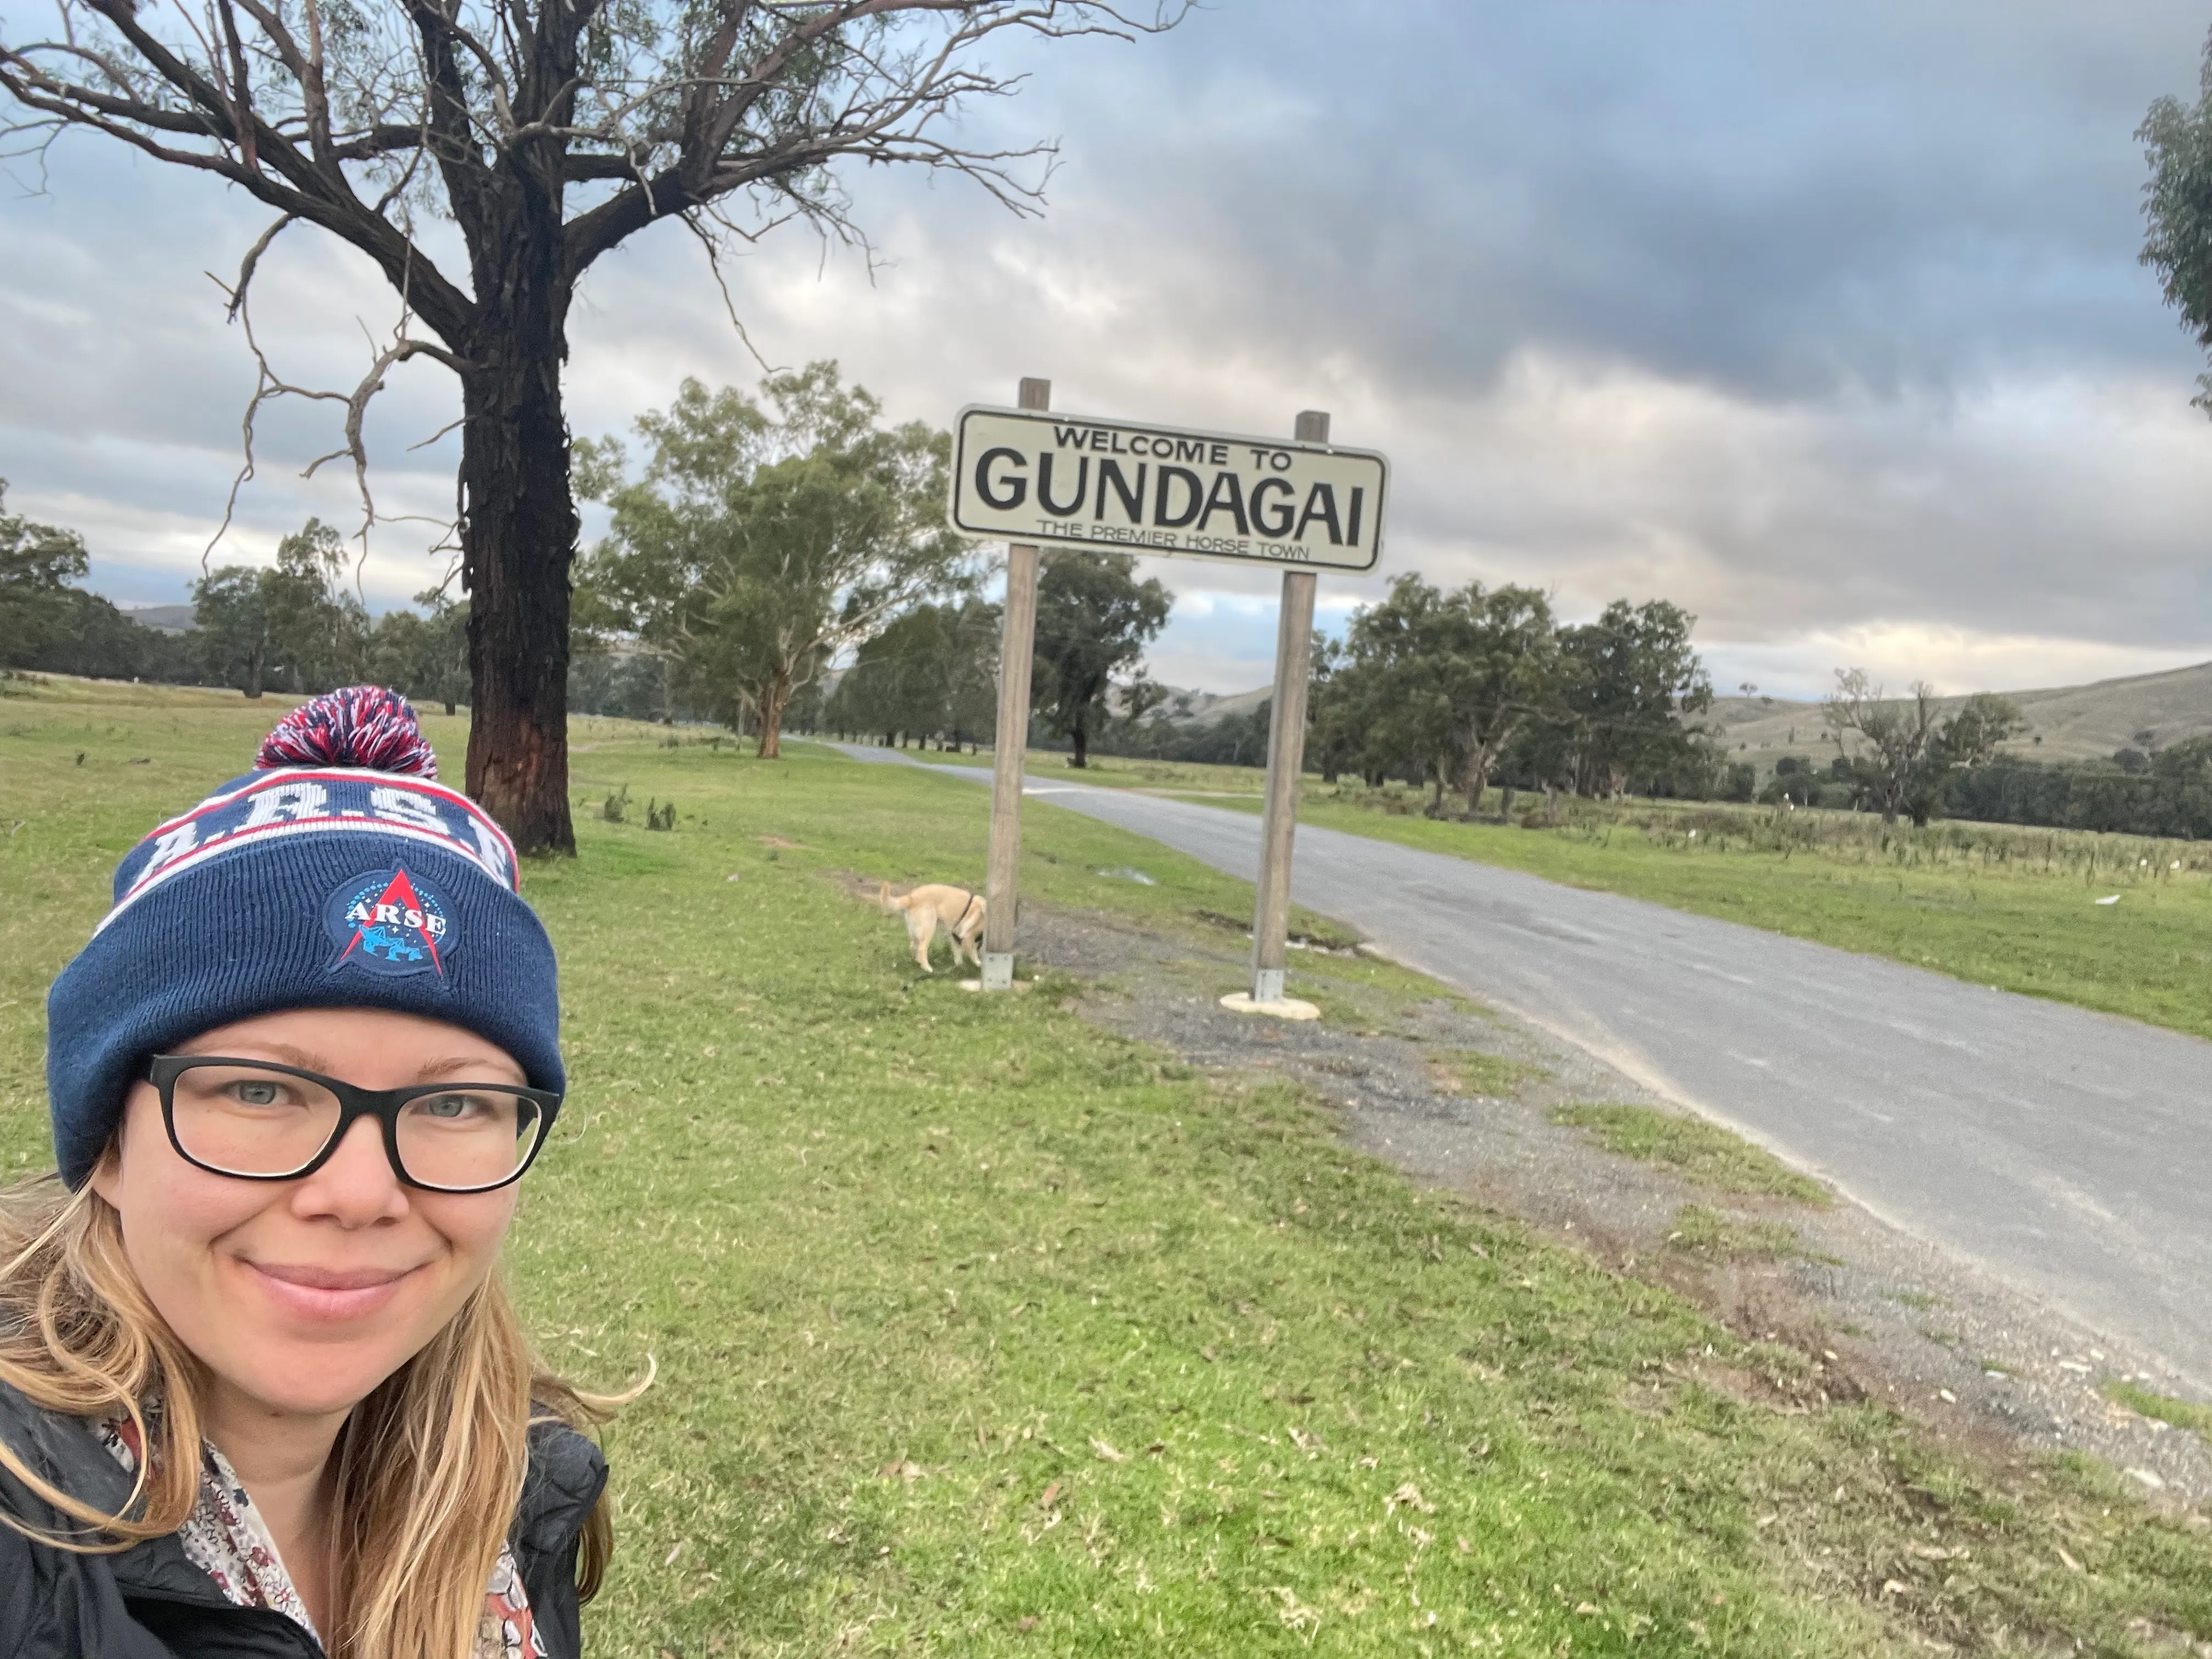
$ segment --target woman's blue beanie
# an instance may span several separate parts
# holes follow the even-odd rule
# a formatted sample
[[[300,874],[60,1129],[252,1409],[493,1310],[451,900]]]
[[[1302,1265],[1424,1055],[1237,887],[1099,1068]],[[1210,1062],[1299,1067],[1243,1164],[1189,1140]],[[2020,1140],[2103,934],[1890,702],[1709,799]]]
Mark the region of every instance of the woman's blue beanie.
[[[542,924],[519,894],[514,848],[494,821],[465,796],[435,782],[435,761],[405,700],[381,688],[354,686],[293,709],[264,742],[252,770],[149,833],[118,865],[111,912],[50,990],[46,1069],[58,1171],[72,1188],[86,1181],[115,1131],[128,1089],[149,1055],[234,1020],[283,1009],[352,1006],[393,1009],[442,1020],[479,1034],[512,1054],[535,1087],[562,1091],[556,960]]]

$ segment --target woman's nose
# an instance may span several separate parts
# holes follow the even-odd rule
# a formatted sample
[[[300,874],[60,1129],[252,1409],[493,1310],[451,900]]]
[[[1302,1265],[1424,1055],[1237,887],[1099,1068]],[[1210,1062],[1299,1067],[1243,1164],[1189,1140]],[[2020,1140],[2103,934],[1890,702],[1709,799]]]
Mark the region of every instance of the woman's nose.
[[[347,1225],[363,1225],[406,1212],[407,1194],[387,1156],[379,1121],[364,1115],[351,1125],[328,1160],[319,1170],[299,1182],[292,1204],[296,1214],[328,1216]]]

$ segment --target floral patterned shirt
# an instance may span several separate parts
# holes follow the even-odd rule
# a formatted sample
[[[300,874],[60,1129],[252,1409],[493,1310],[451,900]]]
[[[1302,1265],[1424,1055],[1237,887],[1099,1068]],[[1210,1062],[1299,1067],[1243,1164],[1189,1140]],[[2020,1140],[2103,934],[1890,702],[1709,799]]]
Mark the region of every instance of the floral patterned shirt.
[[[196,1507],[177,1534],[187,1559],[206,1574],[234,1606],[272,1609],[290,1619],[322,1644],[322,1639],[278,1554],[275,1543],[258,1510],[219,1449],[204,1442],[200,1489]],[[493,1569],[473,1653],[475,1659],[542,1659],[546,1651],[535,1629],[525,1586],[511,1551],[503,1543]],[[140,1457],[137,1431],[127,1419],[100,1425],[102,1443],[124,1468],[136,1473]]]

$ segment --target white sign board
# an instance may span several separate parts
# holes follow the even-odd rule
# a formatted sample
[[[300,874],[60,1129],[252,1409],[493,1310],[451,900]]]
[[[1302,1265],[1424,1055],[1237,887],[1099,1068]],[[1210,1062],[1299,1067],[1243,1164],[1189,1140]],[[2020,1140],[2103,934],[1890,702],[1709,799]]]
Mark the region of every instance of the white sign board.
[[[1353,572],[1370,571],[1378,560],[1389,465],[1379,453],[1277,439],[1200,432],[1034,411],[973,406],[961,411],[956,425],[950,516],[951,528],[965,536],[1144,554]]]

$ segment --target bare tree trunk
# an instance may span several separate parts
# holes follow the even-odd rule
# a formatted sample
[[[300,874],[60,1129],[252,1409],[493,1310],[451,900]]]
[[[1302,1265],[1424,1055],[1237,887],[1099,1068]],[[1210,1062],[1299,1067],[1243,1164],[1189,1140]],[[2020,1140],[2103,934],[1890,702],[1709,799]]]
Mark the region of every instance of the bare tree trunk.
[[[557,276],[558,199],[540,236],[531,234],[533,212],[516,213],[514,236],[477,262],[480,295],[493,283],[508,315],[485,327],[472,345],[475,365],[463,378],[463,567],[471,603],[468,625],[472,712],[466,770],[466,790],[501,824],[522,854],[574,854],[568,800],[566,732],[571,564],[579,530],[568,471],[569,445],[561,391],[566,300]]]
[[[263,653],[258,649],[249,654],[246,665],[246,683],[243,695],[249,699],[258,699],[263,694],[263,678],[264,666]]]
[[[1085,721],[1079,719],[1073,725],[1070,734],[1074,745],[1070,764],[1073,769],[1087,769],[1087,733]]]

